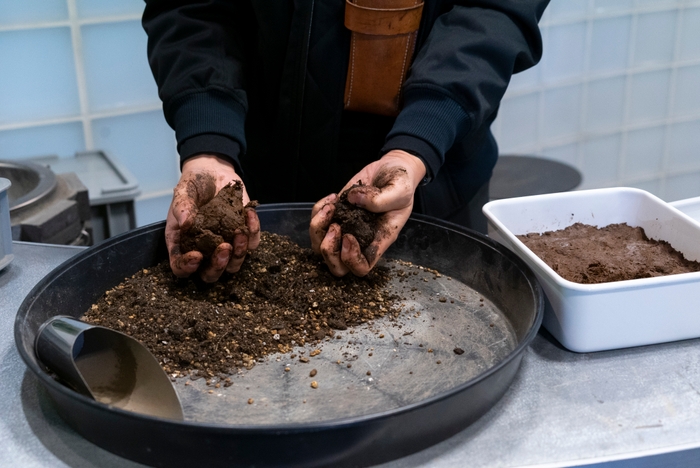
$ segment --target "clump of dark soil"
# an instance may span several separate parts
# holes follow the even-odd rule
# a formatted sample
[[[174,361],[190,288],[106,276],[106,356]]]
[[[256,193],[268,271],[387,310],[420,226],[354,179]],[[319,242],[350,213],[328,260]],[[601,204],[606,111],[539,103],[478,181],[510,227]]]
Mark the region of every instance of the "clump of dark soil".
[[[331,222],[339,224],[343,234],[351,234],[355,237],[359,244],[361,251],[364,251],[373,241],[380,227],[381,214],[371,212],[348,202],[347,195],[350,190],[356,187],[363,186],[362,182],[357,183],[341,194],[338,201],[335,206],[335,210]]]
[[[181,252],[186,253],[193,250],[201,252],[206,257],[212,255],[218,245],[225,242],[233,243],[235,233],[247,232],[245,209],[257,206],[257,202],[251,202],[244,208],[242,201],[243,184],[239,181],[230,183],[220,190],[210,202],[200,208],[191,227],[181,233]]]
[[[569,281],[586,284],[592,284],[653,277],[700,271],[700,263],[688,260],[667,242],[648,238],[641,227],[631,227],[625,223],[613,224],[601,228],[577,223],[562,230],[549,231],[542,234],[534,233],[517,236],[522,242],[558,274]]]
[[[248,254],[239,272],[225,275],[215,284],[206,284],[197,279],[179,279],[173,275],[167,261],[138,272],[108,292],[84,314],[83,320],[121,331],[141,341],[159,360],[167,372],[204,376],[229,375],[242,368],[251,368],[257,360],[273,353],[288,353],[296,346],[313,345],[343,329],[389,315],[398,316],[400,298],[388,292],[389,268],[378,266],[362,279],[351,275],[341,278],[332,275],[319,256],[282,236],[263,231],[259,247]],[[308,358],[300,354],[301,362],[308,362]]]

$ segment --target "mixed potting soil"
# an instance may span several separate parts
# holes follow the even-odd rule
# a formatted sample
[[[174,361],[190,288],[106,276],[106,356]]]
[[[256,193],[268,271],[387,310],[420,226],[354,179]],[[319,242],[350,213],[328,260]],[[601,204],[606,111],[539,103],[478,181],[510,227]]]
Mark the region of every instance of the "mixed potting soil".
[[[544,232],[517,236],[522,242],[558,274],[569,281],[586,284],[591,284],[661,276],[700,271],[700,263],[687,259],[667,242],[648,238],[641,227],[631,227],[625,223],[613,224],[600,228],[580,223],[577,223],[562,230]]]
[[[204,283],[196,278],[178,279],[173,275],[167,261],[138,272],[105,294],[84,316],[82,320],[121,331],[139,340],[150,349],[163,364],[166,371],[185,373],[192,370],[201,370],[216,374],[232,374],[241,368],[251,368],[257,359],[273,353],[286,353],[296,346],[313,345],[341,330],[390,314],[398,314],[398,296],[389,293],[385,287],[390,279],[390,269],[378,266],[362,279],[351,275],[341,278],[332,275],[319,256],[284,237],[263,231],[259,247],[248,254],[240,271],[234,274],[226,274],[215,284]],[[301,354],[299,360],[309,359]]]

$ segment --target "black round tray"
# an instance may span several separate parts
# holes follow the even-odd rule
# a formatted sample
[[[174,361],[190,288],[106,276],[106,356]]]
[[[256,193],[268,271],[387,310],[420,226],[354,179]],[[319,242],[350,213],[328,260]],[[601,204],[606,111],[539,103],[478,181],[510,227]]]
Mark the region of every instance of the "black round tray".
[[[413,215],[386,256],[431,268],[477,292],[492,304],[512,337],[513,347],[486,369],[433,391],[427,397],[392,398],[400,403],[363,414],[313,418],[298,422],[231,423],[225,422],[171,421],[125,411],[96,402],[75,392],[52,378],[37,361],[33,345],[39,326],[50,317],[61,314],[79,317],[106,291],[140,269],[150,267],[167,258],[162,222],[128,232],[85,250],[56,268],[35,286],[18,309],[15,325],[15,339],[20,355],[54,401],[60,415],[82,436],[101,447],[123,457],[153,466],[175,467],[210,466],[365,466],[390,460],[416,452],[447,438],[468,426],[490,409],[504,394],[517,372],[524,351],[536,334],[542,320],[543,296],[539,285],[527,265],[507,249],[481,234],[432,218]],[[258,212],[263,230],[287,235],[303,246],[309,246],[308,232],[311,204],[260,205]],[[386,387],[410,390],[410,380],[395,380]],[[447,365],[434,367],[436,372],[450,372]],[[333,394],[342,400],[344,388],[337,388]],[[470,330],[452,330],[467,337]],[[455,314],[471,314],[469,310],[457,310]]]

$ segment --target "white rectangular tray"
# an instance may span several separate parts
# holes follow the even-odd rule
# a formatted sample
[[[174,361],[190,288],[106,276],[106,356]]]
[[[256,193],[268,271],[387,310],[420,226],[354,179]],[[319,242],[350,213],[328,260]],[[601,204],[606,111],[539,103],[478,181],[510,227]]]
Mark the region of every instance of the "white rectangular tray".
[[[682,200],[671,202],[669,204],[680,211],[697,221],[700,221],[700,197],[695,197]]]
[[[498,200],[487,203],[483,210],[489,222],[489,235],[516,253],[533,269],[547,297],[543,326],[568,349],[579,352],[599,351],[700,337],[700,272],[589,285],[571,282],[561,277],[521,242],[515,235],[563,229],[577,222],[601,227],[616,223],[626,223],[631,226],[641,226],[649,237],[668,242],[690,260],[700,261],[700,223],[680,210],[647,192],[632,188],[610,188],[559,193]]]

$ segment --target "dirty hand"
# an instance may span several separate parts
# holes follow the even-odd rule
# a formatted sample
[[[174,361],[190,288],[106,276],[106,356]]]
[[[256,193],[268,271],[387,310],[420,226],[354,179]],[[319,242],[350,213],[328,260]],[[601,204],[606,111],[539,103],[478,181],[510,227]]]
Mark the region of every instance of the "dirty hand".
[[[197,271],[204,258],[201,252],[193,251],[182,254],[180,248],[180,233],[191,226],[199,208],[207,203],[228,183],[240,179],[233,167],[227,160],[214,155],[202,154],[189,159],[183,164],[181,177],[174,190],[174,196],[167,214],[165,231],[166,241],[172,272],[179,277],[187,277]],[[249,234],[237,234],[232,245],[228,243],[221,243],[212,254],[209,264],[199,272],[204,282],[216,282],[225,270],[231,273],[238,272],[248,250],[256,249],[260,241],[260,222],[254,209],[246,209],[246,224],[249,229]],[[250,200],[244,186],[243,193],[243,204],[246,205]]]
[[[401,150],[392,150],[384,155],[381,159],[368,165],[352,178],[340,193],[361,182],[365,185],[352,188],[348,193],[348,202],[375,213],[383,213],[381,225],[375,238],[363,253],[354,235],[342,233],[339,225],[331,222],[338,196],[334,193],[317,202],[312,209],[312,218],[309,231],[313,250],[322,255],[332,274],[339,277],[351,272],[357,276],[365,276],[394,241],[410,216],[413,206],[415,190],[426,174],[426,168],[421,159]]]

